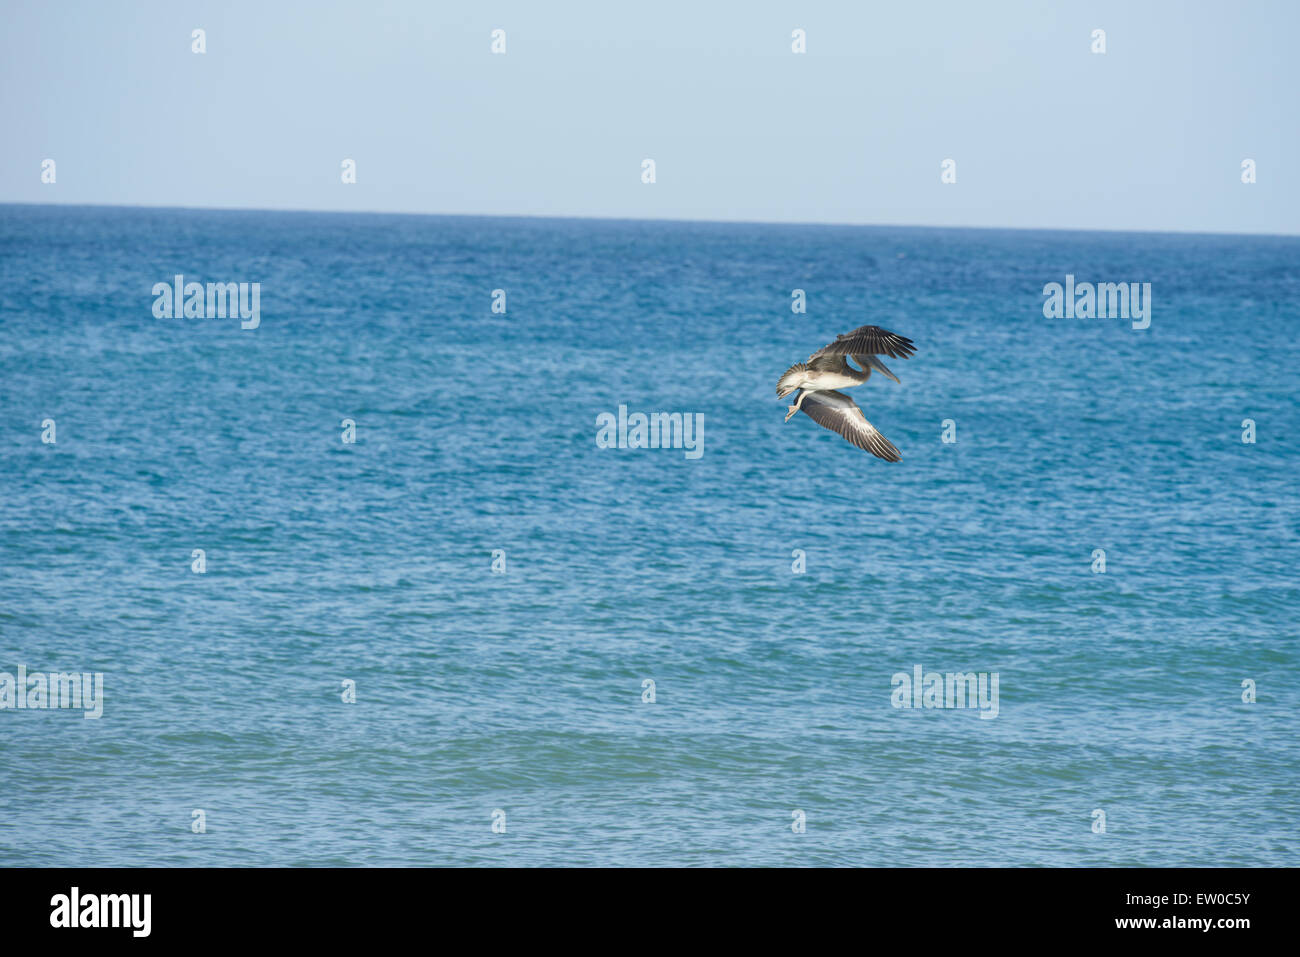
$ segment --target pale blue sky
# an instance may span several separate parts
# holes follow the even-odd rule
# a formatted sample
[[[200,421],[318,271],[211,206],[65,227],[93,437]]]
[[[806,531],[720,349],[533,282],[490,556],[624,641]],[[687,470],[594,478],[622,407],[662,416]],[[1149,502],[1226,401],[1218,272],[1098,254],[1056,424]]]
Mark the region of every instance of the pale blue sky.
[[[1287,48],[1300,33],[1300,3],[1294,0],[1063,2],[606,2],[154,2],[20,2],[0,0],[0,201],[565,216],[1300,233],[1300,58]],[[207,54],[190,53],[192,28],[207,30]],[[808,53],[791,54],[791,30],[807,30]],[[358,183],[340,183],[342,159],[357,160]],[[1240,183],[1242,159],[1257,160],[1258,183]],[[1092,29],[1106,29],[1108,53],[1090,53]],[[940,163],[957,160],[957,184],[940,183]],[[641,184],[641,161],[656,160],[658,183]],[[57,184],[40,183],[41,161],[57,162]],[[489,52],[494,28],[507,32],[506,55]]]

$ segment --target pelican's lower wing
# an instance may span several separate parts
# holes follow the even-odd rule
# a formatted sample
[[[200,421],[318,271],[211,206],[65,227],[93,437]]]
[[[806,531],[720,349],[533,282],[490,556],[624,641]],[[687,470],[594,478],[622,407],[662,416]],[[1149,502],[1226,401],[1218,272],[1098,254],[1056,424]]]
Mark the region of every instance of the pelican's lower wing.
[[[847,333],[839,335],[836,340],[814,353],[810,359],[830,355],[883,355],[894,358],[909,358],[916,352],[912,340],[874,325],[866,325]]]
[[[838,434],[857,447],[887,461],[896,462],[902,459],[896,447],[867,421],[860,407],[847,395],[838,391],[819,391],[806,394],[800,409],[821,426]]]

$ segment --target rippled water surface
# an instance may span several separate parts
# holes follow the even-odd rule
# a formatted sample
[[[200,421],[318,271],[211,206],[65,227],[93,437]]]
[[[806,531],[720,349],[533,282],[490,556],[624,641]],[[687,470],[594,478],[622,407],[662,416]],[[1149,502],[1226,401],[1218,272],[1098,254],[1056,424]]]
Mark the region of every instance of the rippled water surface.
[[[373,865],[1183,865],[1300,863],[1300,675],[1298,669],[1300,239],[420,217],[0,206],[0,672],[103,672],[103,718],[62,710],[0,710],[0,864]],[[786,424],[773,385],[784,368],[864,321],[911,336],[917,356],[852,392],[904,459],[884,464],[799,416]],[[152,287],[180,273],[192,280],[261,282],[261,322],[154,318]],[[1043,285],[1077,280],[1152,283],[1152,323],[1043,318]],[[628,410],[704,413],[703,452],[598,448],[596,417]],[[999,674],[999,712],[893,708],[892,677],[923,670]],[[807,314],[791,312],[791,290],[806,290]],[[356,444],[341,441],[343,419],[356,421]],[[56,444],[41,442],[43,420],[56,421]],[[492,313],[494,289],[506,290],[506,314]],[[205,550],[206,574],[191,571],[193,549]]]

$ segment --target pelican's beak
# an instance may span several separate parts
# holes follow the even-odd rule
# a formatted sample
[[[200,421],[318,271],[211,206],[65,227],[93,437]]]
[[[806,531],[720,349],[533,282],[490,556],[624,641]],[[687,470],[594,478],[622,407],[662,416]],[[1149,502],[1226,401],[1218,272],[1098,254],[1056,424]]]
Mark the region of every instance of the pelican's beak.
[[[880,372],[900,385],[901,381],[874,355],[870,355],[866,357],[871,367]]]

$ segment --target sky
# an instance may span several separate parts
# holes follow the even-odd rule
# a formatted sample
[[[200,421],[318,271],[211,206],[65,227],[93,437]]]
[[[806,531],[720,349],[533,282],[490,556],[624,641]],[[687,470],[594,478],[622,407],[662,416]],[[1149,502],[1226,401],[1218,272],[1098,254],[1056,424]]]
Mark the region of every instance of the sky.
[[[1300,57],[1287,49],[1300,32],[1297,0],[870,2],[489,2],[221,0],[217,2],[0,0],[0,202],[379,211],[426,213],[1300,234]],[[192,53],[192,31],[205,30],[206,53]],[[505,30],[505,54],[492,53],[492,31]],[[791,52],[795,29],[806,31],[806,53]],[[343,160],[356,163],[356,183],[342,183]],[[1255,160],[1256,183],[1241,182],[1245,159]],[[1106,53],[1091,52],[1096,29],[1105,30]],[[955,161],[956,182],[942,183],[943,162]],[[55,160],[55,183],[41,182],[46,159]],[[655,183],[642,182],[645,159],[655,162]]]

